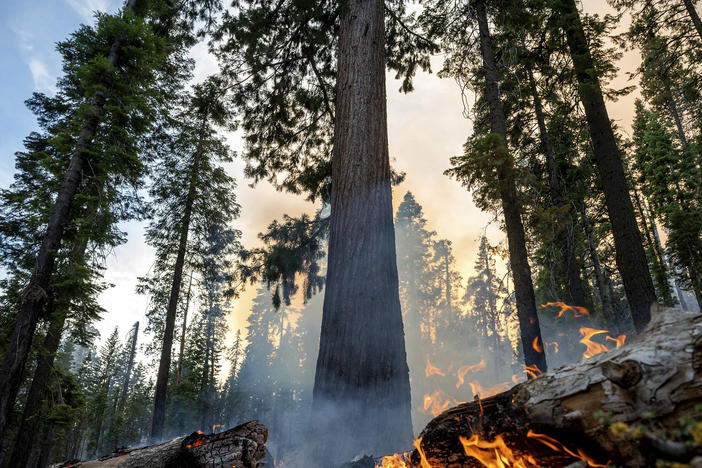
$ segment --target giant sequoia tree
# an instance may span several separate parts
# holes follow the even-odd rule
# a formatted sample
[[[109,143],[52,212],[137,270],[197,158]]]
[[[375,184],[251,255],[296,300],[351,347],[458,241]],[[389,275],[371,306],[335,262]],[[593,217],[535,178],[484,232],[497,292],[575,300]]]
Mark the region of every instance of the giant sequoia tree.
[[[327,276],[320,347],[315,378],[312,419],[313,429],[322,449],[322,460],[339,462],[365,449],[375,453],[389,453],[411,442],[410,391],[399,297],[393,222],[386,120],[384,3],[380,0],[367,1],[351,0],[342,7],[339,34],[336,108],[332,165],[331,217]],[[330,433],[340,444],[332,443]]]
[[[411,441],[409,382],[398,293],[390,187],[391,176],[387,144],[384,71],[387,65],[407,77],[402,89],[411,90],[410,78],[417,67],[428,68],[427,50],[434,50],[431,44],[406,30],[404,3],[375,1],[309,2],[284,1],[274,6],[259,1],[239,2],[235,15],[225,17],[219,52],[225,76],[231,79],[232,96],[242,114],[248,175],[267,180],[282,189],[328,202],[331,206],[329,254],[321,344],[316,376],[313,433],[322,450],[317,461],[321,463],[352,457],[363,447],[379,453],[398,448]],[[322,223],[317,222],[285,223],[291,228],[302,225],[302,229],[282,229],[280,224],[271,225],[279,236],[278,249],[268,249],[268,260],[285,260],[280,266],[268,262],[266,270],[277,275],[264,278],[269,282],[290,281],[296,272],[314,272],[314,255],[307,256],[311,261],[290,261],[298,251],[297,234],[320,236]]]

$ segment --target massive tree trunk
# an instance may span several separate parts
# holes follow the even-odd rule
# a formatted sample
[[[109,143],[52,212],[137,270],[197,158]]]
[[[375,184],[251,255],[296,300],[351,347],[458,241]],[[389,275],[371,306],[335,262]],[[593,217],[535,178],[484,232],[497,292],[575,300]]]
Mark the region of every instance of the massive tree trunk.
[[[525,242],[525,236],[513,172],[510,162],[504,162],[498,165],[498,179],[508,241],[509,258],[515,287],[516,303],[520,327],[523,350],[527,367],[536,365],[544,373],[547,369],[536,306],[530,267]],[[501,136],[506,150],[507,144],[505,118],[499,94],[499,80],[494,58],[484,0],[478,0],[475,7],[479,28],[480,42],[486,85],[486,97],[489,107],[492,132]],[[536,341],[539,345],[533,346]]]
[[[162,343],[162,347],[155,389],[153,409],[150,432],[150,439],[153,444],[162,439],[165,420],[167,388],[171,362],[171,357],[177,308],[182,279],[193,207],[195,200],[200,167],[202,157],[198,151],[194,156],[194,160],[188,183],[189,185],[184,207],[183,215],[180,226],[180,235],[169,300],[166,312],[164,332]]]
[[[183,467],[194,468],[214,468],[229,467],[244,468],[273,467],[264,463],[265,445],[268,435],[268,430],[255,420],[226,431],[214,434],[195,433],[155,445],[123,450],[109,458],[84,462],[71,461],[61,464],[55,464],[50,468],[61,468],[70,466],[85,468],[179,468]]]
[[[546,124],[544,112],[532,70],[528,67],[528,73],[531,91],[533,96],[535,115],[537,121],[542,149],[544,153],[549,174],[549,186],[553,205],[560,208],[565,207],[563,188],[559,178],[559,173],[553,148]],[[573,305],[585,307],[585,296],[580,273],[580,266],[575,255],[574,232],[571,218],[561,230],[558,237],[561,244],[565,247],[566,267],[568,282],[569,302]]]
[[[56,252],[59,248],[68,219],[68,214],[82,178],[83,168],[86,162],[87,151],[96,132],[103,113],[105,93],[99,89],[91,98],[89,112],[79,134],[47,225],[46,231],[37,255],[36,265],[28,284],[22,292],[19,301],[19,310],[0,374],[0,441],[4,438],[9,415],[13,407],[21,382],[24,369],[39,318],[47,301],[47,292],[53,271]],[[113,67],[118,65],[121,49],[121,42],[119,38],[112,43],[107,59],[108,63]],[[124,11],[133,12],[137,0],[127,0]]]
[[[339,35],[337,93],[332,170],[331,215],[328,262],[319,353],[314,384],[311,429],[316,443],[314,463],[325,466],[350,458],[363,451],[384,452],[401,449],[411,441],[410,389],[398,288],[388,149],[385,81],[384,1],[380,0],[350,0],[342,4]]]
[[[575,0],[561,0],[556,3],[556,9],[560,14],[575,72],[579,85],[578,89],[580,98],[584,107],[593,146],[594,158],[604,192],[607,209],[612,228],[616,253],[616,261],[631,309],[633,322],[637,332],[642,330],[650,318],[649,313],[649,305],[656,300],[655,292],[630,196],[620,155],[605,104],[594,61],[590,52]]]
[[[562,366],[555,371],[518,385],[506,392],[483,400],[463,404],[448,410],[431,421],[421,434],[421,448],[431,466],[446,468],[482,466],[475,458],[467,456],[459,435],[469,441],[474,434],[483,441],[492,442],[500,435],[517,457],[531,456],[539,467],[563,467],[586,455],[593,460],[593,466],[606,466],[610,463],[618,466],[637,467],[656,466],[656,458],[685,463],[700,452],[699,447],[669,440],[675,432],[679,432],[681,419],[698,419],[701,414],[698,408],[702,400],[702,315],[666,308],[657,304],[652,307],[652,319],[646,328],[628,344],[577,363]],[[423,467],[416,449],[411,455],[411,467]],[[581,457],[568,456],[563,447],[568,449]],[[495,453],[490,450],[481,450],[487,458]],[[633,434],[638,425],[637,436]]]

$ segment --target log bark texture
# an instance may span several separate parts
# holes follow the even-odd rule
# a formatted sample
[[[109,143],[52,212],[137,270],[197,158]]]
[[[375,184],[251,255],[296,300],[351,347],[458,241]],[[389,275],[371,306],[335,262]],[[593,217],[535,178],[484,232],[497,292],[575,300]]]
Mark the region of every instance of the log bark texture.
[[[195,433],[158,444],[119,451],[115,456],[86,462],[69,462],[52,465],[52,468],[74,467],[87,468],[207,468],[261,468],[265,466],[265,445],[268,435],[268,429],[256,421],[251,421],[224,432],[212,434],[203,434]]]
[[[421,434],[421,446],[432,468],[449,468],[481,466],[475,459],[466,456],[458,436],[469,438],[474,434],[487,441],[492,441],[500,434],[512,450],[522,455],[531,455],[540,467],[561,467],[579,461],[562,451],[557,452],[527,434],[531,431],[553,438],[575,453],[580,450],[593,460],[594,466],[611,464],[630,467],[651,467],[657,459],[688,462],[699,453],[700,447],[666,439],[665,434],[678,428],[682,418],[699,419],[702,415],[698,408],[702,400],[702,315],[665,307],[655,304],[651,309],[652,320],[642,333],[629,343],[580,362],[566,365],[516,386],[508,391],[483,400],[463,404],[448,410],[430,422]],[[614,435],[612,428],[621,422],[631,429],[640,424],[657,430],[654,435],[643,428],[635,438],[631,430]],[[410,457],[412,467],[422,467],[416,448]]]

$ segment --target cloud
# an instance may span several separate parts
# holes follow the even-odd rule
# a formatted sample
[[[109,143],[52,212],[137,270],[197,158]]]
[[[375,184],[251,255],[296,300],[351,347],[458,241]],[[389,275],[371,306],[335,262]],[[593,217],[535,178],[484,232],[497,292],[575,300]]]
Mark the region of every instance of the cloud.
[[[52,94],[56,94],[56,87],[55,83],[56,79],[49,71],[45,63],[38,59],[34,58],[28,62],[28,65],[32,74],[35,90]]]
[[[105,11],[111,4],[115,3],[114,0],[66,0],[72,9],[81,16],[82,19],[86,21],[91,21],[96,11]]]

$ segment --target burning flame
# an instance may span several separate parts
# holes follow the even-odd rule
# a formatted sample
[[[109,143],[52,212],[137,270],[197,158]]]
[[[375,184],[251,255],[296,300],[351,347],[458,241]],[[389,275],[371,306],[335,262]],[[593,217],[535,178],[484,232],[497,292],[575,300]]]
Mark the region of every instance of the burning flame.
[[[442,413],[452,405],[460,404],[440,390],[438,390],[430,394],[426,394],[424,397],[423,408],[425,413],[428,409],[434,417],[435,417]]]
[[[396,453],[388,456],[384,456],[381,460],[381,464],[374,467],[377,468],[411,468],[411,464],[408,463],[410,452],[401,454]],[[419,438],[413,442],[414,447],[416,448],[420,456],[421,468],[432,468],[431,464],[429,463],[421,446],[422,437]]]
[[[426,457],[425,453],[421,447],[422,437],[419,437],[418,439],[414,441],[413,445],[417,450],[420,456],[420,458],[421,468],[432,468]]]
[[[466,455],[475,458],[487,468],[505,468],[509,467],[518,468],[528,468],[529,466],[536,465],[536,461],[529,455],[522,457],[515,455],[511,449],[506,444],[502,436],[498,435],[493,442],[481,440],[475,433],[468,439],[459,435],[459,440],[463,446]]]
[[[529,366],[524,366],[526,372],[530,377],[535,378],[540,374],[543,372],[534,364],[535,365]]]
[[[586,359],[600,353],[608,351],[611,348],[609,348],[603,344],[592,341],[592,337],[599,334],[609,333],[608,330],[599,330],[586,327],[580,327],[580,333],[583,338],[579,341],[587,347],[581,359]],[[606,340],[610,340],[615,342],[616,347],[619,347],[623,345],[626,339],[626,335],[619,335],[618,337],[614,338],[607,335]]]
[[[200,435],[193,444],[187,444],[186,447],[188,449],[192,449],[206,444],[206,443],[203,437],[201,435],[204,433],[200,430],[199,430],[195,432]]]
[[[381,464],[376,466],[375,468],[409,468],[409,466],[406,462],[407,454],[399,454],[395,453],[395,454],[388,456],[384,456],[381,461]]]
[[[212,432],[213,434],[216,430],[217,429],[222,427],[222,425],[220,424],[216,424],[212,426]]]
[[[551,307],[556,307],[560,308],[559,312],[557,316],[559,319],[567,311],[572,311],[575,317],[581,317],[590,316],[589,312],[586,308],[578,306],[571,306],[566,304],[562,302],[550,302],[541,305],[542,308]]]
[[[559,350],[559,346],[558,342],[554,341],[555,342],[545,342],[546,350],[548,353],[552,353],[551,352],[547,350],[549,350],[549,347],[553,347],[553,351],[552,352],[554,354],[558,354]]]
[[[470,381],[469,384],[474,395],[480,395],[481,398],[486,398],[502,392],[507,390],[511,387],[510,382],[503,382],[488,388],[483,387],[476,381]]]
[[[427,378],[433,375],[445,376],[446,374],[438,368],[431,364],[431,363],[428,357],[427,356],[426,361],[425,374]]]
[[[626,335],[622,334],[615,338],[613,338],[609,336],[606,337],[606,340],[610,340],[615,342],[616,347],[621,347],[624,343],[626,339]]]
[[[543,348],[539,342],[539,341],[538,337],[535,337],[532,344],[533,349],[538,353],[543,353]]]
[[[571,456],[587,462],[588,466],[598,468],[606,468],[610,464],[599,464],[585,453],[582,449],[577,449],[577,454],[558,441],[544,434],[535,433],[530,429],[527,434],[527,438],[532,438],[554,450],[560,452],[564,452]]]
[[[485,369],[486,365],[484,358],[477,364],[464,366],[458,369],[457,373],[458,381],[456,385],[457,389],[461,387],[464,383],[464,379],[465,375],[469,372],[474,373]]]

